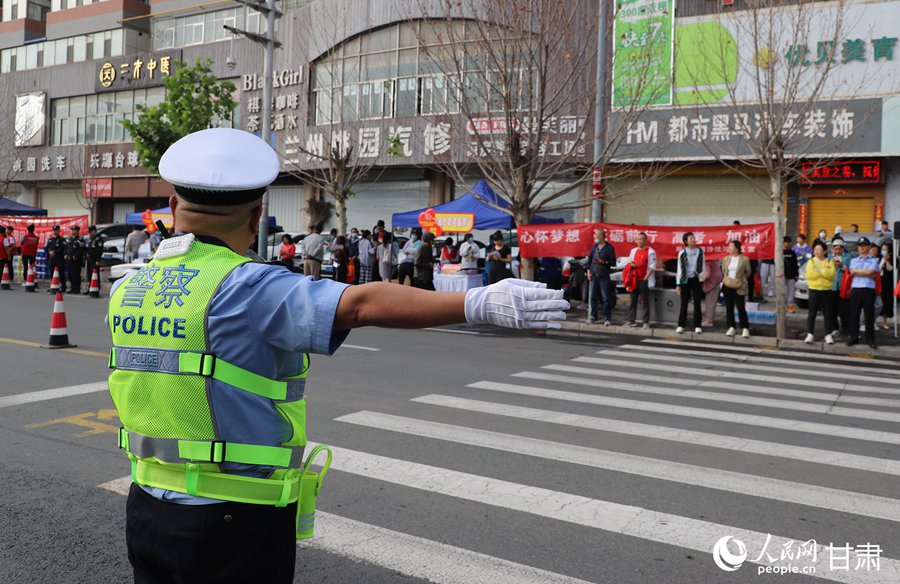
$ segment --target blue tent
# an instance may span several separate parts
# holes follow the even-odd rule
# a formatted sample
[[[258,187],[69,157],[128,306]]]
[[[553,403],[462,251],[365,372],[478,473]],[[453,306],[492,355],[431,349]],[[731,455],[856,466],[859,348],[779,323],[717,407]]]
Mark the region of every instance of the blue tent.
[[[497,207],[510,208],[509,202],[494,193],[485,181],[481,178],[470,192],[453,201],[432,207],[436,213],[473,213],[475,220],[474,230],[495,229],[515,229],[515,221],[511,214],[496,209],[483,201],[488,201]],[[419,227],[419,214],[427,209],[421,209],[413,211],[392,214],[392,228],[402,228]],[[538,216],[534,216],[532,223],[558,223],[562,220]]]
[[[142,212],[126,213],[126,224],[133,225],[143,225]],[[172,212],[170,207],[163,207],[165,208],[156,209],[151,211],[156,219],[163,219],[164,223],[168,223],[164,216],[170,216]],[[269,216],[269,224],[270,228],[274,228],[276,225],[275,216]]]
[[[0,197],[0,216],[47,216],[48,214],[47,210],[45,209],[31,207],[4,197]]]

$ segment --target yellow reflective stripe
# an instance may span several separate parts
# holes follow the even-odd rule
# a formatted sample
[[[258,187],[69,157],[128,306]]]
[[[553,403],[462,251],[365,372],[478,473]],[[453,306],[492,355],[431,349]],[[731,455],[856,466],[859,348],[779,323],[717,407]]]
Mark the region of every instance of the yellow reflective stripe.
[[[248,392],[275,400],[285,400],[287,395],[287,383],[283,381],[275,381],[238,367],[208,354],[196,353],[180,353],[179,358],[179,372],[208,376]]]
[[[209,472],[197,469],[198,465],[163,465],[144,460],[136,460],[133,479],[137,484],[185,493],[192,491],[191,495],[237,502],[277,506],[283,506],[297,501],[300,490],[298,472],[295,468],[283,474],[282,478],[262,479],[218,472]],[[190,470],[186,467],[195,467]]]

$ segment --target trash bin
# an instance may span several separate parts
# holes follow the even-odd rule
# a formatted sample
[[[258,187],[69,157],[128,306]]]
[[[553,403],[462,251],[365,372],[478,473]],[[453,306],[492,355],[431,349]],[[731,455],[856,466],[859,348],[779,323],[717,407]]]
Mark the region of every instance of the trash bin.
[[[667,323],[676,323],[680,306],[680,299],[673,289],[653,288],[650,290],[651,308],[651,319],[654,322]]]

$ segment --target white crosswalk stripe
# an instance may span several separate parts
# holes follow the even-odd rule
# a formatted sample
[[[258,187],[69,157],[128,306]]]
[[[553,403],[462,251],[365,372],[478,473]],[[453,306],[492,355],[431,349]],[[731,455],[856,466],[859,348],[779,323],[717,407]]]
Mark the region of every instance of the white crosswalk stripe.
[[[714,343],[694,342],[689,342],[677,340],[645,339],[640,344],[669,346],[691,348],[707,348],[726,355],[734,353],[750,353],[756,355],[774,355],[792,357],[814,358],[824,362],[835,361],[858,365],[872,364],[873,360],[866,355],[860,356],[852,356],[788,350],[772,347],[751,347],[732,345],[723,345]]]
[[[760,348],[653,340],[653,345],[635,344],[573,357],[567,362],[528,364],[538,370],[511,372],[511,380],[486,379],[465,385],[459,395],[429,394],[412,397],[409,412],[387,404],[384,411],[360,410],[335,418],[353,432],[355,449],[334,444],[333,481],[374,481],[391,486],[378,491],[397,508],[404,491],[516,513],[516,521],[537,526],[550,520],[612,539],[662,544],[702,554],[707,578],[713,545],[727,534],[753,546],[748,572],[764,567],[813,566],[815,579],[856,584],[900,582],[900,551],[888,540],[874,570],[841,570],[831,567],[825,541],[812,541],[815,556],[794,560],[776,552],[807,541],[813,525],[787,522],[784,509],[813,522],[820,535],[824,523],[835,529],[835,542],[844,542],[836,516],[893,528],[900,526],[900,490],[890,491],[900,473],[900,386],[890,370],[871,366],[847,379],[840,378],[845,365],[831,363],[821,368]],[[561,569],[547,570],[531,558],[504,558],[385,528],[350,512],[338,514],[317,511],[317,537],[300,544],[391,569],[405,576],[449,584],[530,583],[588,584]],[[614,495],[580,492],[577,480],[569,485],[560,469],[571,468],[573,478],[589,476],[612,486],[625,479],[683,494],[689,486],[701,504],[745,506],[757,515],[752,524],[742,525],[744,514],[700,514],[665,498],[649,498],[622,487]],[[552,467],[558,482],[531,482],[524,473],[511,480],[505,467],[485,466],[502,455],[535,459],[535,473]],[[469,458],[473,449],[486,454],[480,473],[459,471],[455,445]],[[126,492],[131,479],[125,477],[100,486],[116,492]],[[672,403],[675,397],[703,401],[709,408]],[[759,551],[765,541],[776,556],[765,556]],[[549,549],[564,549],[564,542],[545,542]],[[505,532],[503,523],[478,528]],[[768,524],[775,526],[768,534],[759,528]]]
[[[805,379],[814,378],[839,379],[848,377],[848,372],[846,368],[841,371],[822,370],[825,368],[806,362],[800,362],[789,365],[782,361],[780,366],[766,365],[759,365],[760,359],[754,359],[752,363],[727,363],[727,371],[758,371],[773,372],[785,375],[791,379]],[[604,356],[624,359],[626,362],[643,361],[648,361],[679,363],[690,365],[701,365],[712,366],[721,365],[721,362],[714,359],[702,359],[691,356],[659,354],[654,352],[606,350],[597,352]],[[882,377],[860,375],[855,368],[851,378],[854,383],[871,383],[895,386],[900,386],[900,380]],[[819,381],[810,381],[814,384]]]
[[[852,427],[842,427],[826,424],[716,410],[615,398],[553,389],[494,382],[477,382],[466,386],[472,388],[514,394],[626,409],[666,414],[691,418],[710,419],[747,425],[831,436],[839,430],[842,437],[860,440],[890,444],[900,444],[900,434]],[[575,380],[567,378],[569,383],[594,385],[588,380]],[[536,373],[528,375],[534,376],[545,375]],[[562,376],[552,376],[554,380]]]
[[[542,368],[549,370],[593,376],[600,378],[595,380],[574,378],[566,376],[532,372],[521,372],[513,375],[517,377],[563,382],[618,390],[684,397],[689,398],[769,407],[838,416],[874,419],[892,422],[900,422],[900,413],[876,411],[869,409],[859,409],[829,405],[743,396],[736,394],[676,388],[670,388],[648,385],[623,383],[616,381],[608,382],[608,370],[564,365],[549,365]],[[669,378],[659,377],[659,383],[670,383]]]
[[[839,468],[882,473],[900,477],[900,460],[885,459],[793,445],[790,449],[785,449],[783,444],[687,430],[569,413],[440,395],[427,395],[411,400],[420,403],[543,422],[649,438],[783,458],[790,460],[802,459]]]
[[[823,362],[820,354],[802,354],[807,360],[801,361],[789,357],[799,355],[795,352],[763,351],[752,355],[741,353],[713,352],[686,348],[677,344],[673,346],[655,346],[647,344],[633,345],[622,345],[619,349],[629,351],[639,351],[649,353],[662,353],[682,355],[691,355],[707,357],[714,357],[730,361],[780,364],[784,367],[803,369],[809,367],[820,371],[824,370],[833,371],[837,374],[846,374],[850,369],[849,364],[836,364]],[[870,367],[858,364],[866,361],[857,358],[852,365],[853,373],[874,373],[883,375],[890,372],[885,367]],[[776,355],[784,355],[788,358],[763,356],[764,352]],[[885,378],[877,378],[877,382],[884,382]]]

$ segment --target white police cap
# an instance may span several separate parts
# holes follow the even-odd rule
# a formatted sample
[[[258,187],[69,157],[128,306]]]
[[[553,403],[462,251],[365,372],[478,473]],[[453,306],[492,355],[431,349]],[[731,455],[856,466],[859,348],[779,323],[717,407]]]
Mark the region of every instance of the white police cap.
[[[172,184],[179,195],[189,201],[200,204],[213,205],[233,205],[246,203],[262,197],[268,185],[274,181],[278,174],[280,166],[278,158],[273,149],[255,135],[239,130],[227,128],[213,128],[192,133],[178,140],[168,148],[161,158],[159,168],[161,177]]]

